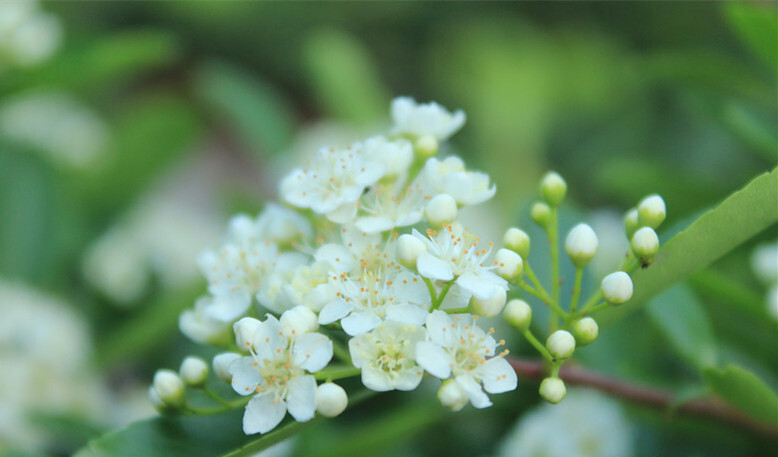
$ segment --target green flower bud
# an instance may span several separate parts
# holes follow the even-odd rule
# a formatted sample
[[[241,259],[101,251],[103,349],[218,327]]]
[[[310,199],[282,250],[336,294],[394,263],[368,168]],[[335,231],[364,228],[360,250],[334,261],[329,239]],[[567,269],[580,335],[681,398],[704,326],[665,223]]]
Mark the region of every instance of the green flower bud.
[[[184,359],[179,371],[181,378],[186,385],[194,387],[200,387],[204,385],[207,379],[208,373],[208,365],[204,360],[198,357],[190,356]]]
[[[416,268],[416,261],[421,254],[427,251],[426,245],[422,241],[410,234],[403,234],[398,238],[397,247],[397,255],[400,263],[410,269],[415,270]]]
[[[574,325],[572,333],[575,338],[577,346],[585,346],[590,344],[595,341],[598,335],[598,326],[595,320],[590,317],[587,317],[580,320]]]
[[[566,359],[572,356],[576,346],[576,341],[572,334],[564,330],[558,330],[549,336],[546,343],[546,346],[550,354],[556,359]]]
[[[524,331],[529,328],[532,316],[532,311],[530,306],[525,301],[518,299],[514,299],[509,301],[505,307],[503,314],[505,320],[512,326],[520,331]]]
[[[569,233],[565,242],[565,249],[574,265],[579,268],[587,266],[597,252],[598,246],[598,239],[595,233],[589,225],[581,223],[575,226]]]
[[[466,393],[454,379],[449,379],[444,381],[438,391],[437,397],[443,406],[453,411],[459,411],[468,403],[469,399]]]
[[[564,180],[559,174],[553,171],[549,171],[541,180],[540,189],[542,195],[547,204],[553,207],[558,206],[563,200],[565,196],[567,188],[566,182]]]
[[[164,369],[156,371],[153,382],[153,388],[159,400],[168,407],[175,408],[183,406],[185,399],[185,386],[178,374],[171,370]]]
[[[664,200],[657,194],[653,194],[646,197],[638,204],[637,208],[640,226],[647,226],[656,229],[664,220],[666,216],[666,208]]]
[[[634,233],[640,228],[638,211],[636,208],[632,208],[625,213],[624,218],[624,224],[626,233],[628,239],[631,239]]]
[[[505,290],[501,288],[496,288],[494,294],[490,297],[486,299],[480,299],[474,295],[471,299],[470,305],[474,314],[481,315],[485,317],[493,317],[498,315],[505,306],[507,298],[507,294]]]
[[[550,221],[551,215],[551,208],[547,204],[540,202],[536,202],[532,207],[530,213],[531,217],[535,223],[537,223],[540,227],[545,228],[547,227]]]
[[[626,273],[621,271],[617,271],[606,276],[601,283],[601,291],[606,301],[611,304],[618,305],[625,303],[631,298],[633,291],[633,284],[630,276]]]
[[[642,227],[634,233],[631,242],[631,246],[634,253],[641,261],[644,265],[650,263],[659,249],[659,241],[656,233],[651,227]]]
[[[341,414],[346,408],[348,404],[348,398],[344,389],[340,386],[331,382],[327,382],[318,386],[316,392],[316,411],[324,417],[335,417]]]
[[[530,237],[522,230],[515,227],[511,227],[506,232],[503,239],[503,243],[505,247],[514,251],[520,255],[524,261],[527,259],[530,251]]]
[[[545,378],[540,385],[539,392],[542,398],[548,402],[554,404],[560,403],[566,395],[566,388],[564,382],[558,378]]]
[[[415,141],[414,146],[415,152],[421,157],[427,158],[433,156],[437,154],[439,149],[439,145],[438,141],[434,136],[430,135],[425,135],[420,137]]]

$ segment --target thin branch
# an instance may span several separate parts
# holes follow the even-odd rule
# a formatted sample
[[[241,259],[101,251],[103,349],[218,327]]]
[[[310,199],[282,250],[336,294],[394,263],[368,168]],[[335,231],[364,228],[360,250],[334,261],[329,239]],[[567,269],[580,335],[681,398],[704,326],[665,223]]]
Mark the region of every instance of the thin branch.
[[[778,440],[778,427],[774,427],[751,418],[738,411],[718,399],[695,399],[681,404],[673,409],[676,404],[676,400],[672,394],[663,390],[634,384],[628,382],[575,367],[563,367],[559,372],[559,377],[570,385],[588,386],[615,397],[661,411],[672,412],[676,414],[705,419],[716,422],[732,425],[744,430]],[[519,377],[540,381],[547,376],[542,362],[511,358],[507,358],[509,362]]]

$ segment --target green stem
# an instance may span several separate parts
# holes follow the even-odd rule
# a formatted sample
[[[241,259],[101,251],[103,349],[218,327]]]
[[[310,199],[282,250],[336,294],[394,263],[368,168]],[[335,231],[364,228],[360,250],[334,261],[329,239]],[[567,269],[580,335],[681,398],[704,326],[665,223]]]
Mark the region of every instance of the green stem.
[[[598,305],[592,307],[588,310],[586,314],[593,314],[605,309],[606,309],[611,306],[611,304],[607,302],[603,302]]]
[[[547,292],[538,279],[531,268],[527,260],[524,264],[524,270],[537,291],[542,294],[550,301],[551,300]]]
[[[545,347],[532,333],[530,329],[527,329],[522,332],[524,336],[536,349],[541,355],[549,361],[553,363],[553,358]]]
[[[333,350],[334,356],[346,364],[351,365],[352,361],[350,355],[349,350],[346,348],[338,341],[333,340]]]
[[[470,309],[469,307],[463,307],[459,308],[453,308],[443,309],[446,313],[453,314],[462,314],[467,313],[471,310]]]
[[[560,295],[559,272],[559,259],[558,236],[558,216],[556,207],[552,207],[550,219],[547,230],[550,245],[551,261],[551,277],[552,301],[559,309]],[[558,329],[558,317],[555,313],[550,316],[550,331],[552,332]]]
[[[543,295],[524,282],[520,282],[519,286],[526,291],[539,299],[545,304],[551,308],[554,312],[563,317],[567,318],[568,314],[563,309],[553,302],[546,296]]]
[[[229,402],[214,392],[209,388],[207,386],[203,386],[202,391],[209,397],[224,406],[229,406],[230,404]]]
[[[581,308],[576,314],[576,316],[580,316],[588,313],[590,309],[603,299],[603,297],[601,289],[593,295]]]
[[[581,286],[583,274],[583,268],[577,267],[576,269],[575,282],[574,284],[570,307],[570,312],[571,314],[575,313],[580,296],[581,292]]]
[[[317,372],[314,375],[317,380],[322,380],[329,381],[344,378],[355,376],[360,374],[361,370],[357,368],[350,367],[346,368],[341,368]]]
[[[203,416],[220,414],[243,407],[254,397],[250,394],[249,396],[241,398],[232,402],[226,402],[223,406],[215,407],[196,407],[188,404],[184,406],[184,411],[191,415]]]
[[[456,278],[454,278],[443,286],[435,302],[433,302],[433,306],[430,310],[438,309],[442,304],[447,294],[455,282]]]
[[[437,294],[435,290],[435,288],[431,281],[427,278],[426,277],[422,277],[423,280],[427,287],[430,297],[432,306],[430,310],[431,311],[437,308],[435,308],[435,307],[437,300]]]

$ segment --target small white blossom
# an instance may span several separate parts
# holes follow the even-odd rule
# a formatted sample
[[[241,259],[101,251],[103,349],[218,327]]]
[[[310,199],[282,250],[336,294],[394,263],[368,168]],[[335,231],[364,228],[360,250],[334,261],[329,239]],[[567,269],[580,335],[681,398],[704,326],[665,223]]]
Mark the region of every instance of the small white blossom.
[[[650,259],[656,254],[659,249],[659,239],[654,229],[647,227],[642,227],[635,232],[631,240],[631,247],[635,254],[642,260]]]
[[[184,383],[190,386],[200,386],[204,384],[207,378],[208,372],[208,366],[204,360],[198,357],[190,356],[184,359],[179,370],[180,376]]]
[[[454,222],[456,220],[458,213],[457,201],[451,196],[447,194],[439,194],[432,198],[427,204],[425,210],[425,214],[430,224],[437,227]]]
[[[407,391],[415,389],[421,381],[424,370],[415,362],[416,344],[425,339],[425,332],[421,326],[386,320],[370,332],[352,338],[349,342],[349,351],[355,367],[361,369],[362,383],[371,390],[382,392],[395,389]]]
[[[391,113],[395,126],[393,132],[397,134],[411,135],[416,137],[433,136],[439,141],[445,141],[463,126],[465,121],[465,114],[461,109],[452,114],[443,107],[434,102],[419,105],[412,97],[399,97],[392,100]]]
[[[475,408],[484,408],[490,406],[491,402],[485,393],[501,393],[515,389],[517,385],[517,377],[510,365],[501,354],[496,354],[497,343],[492,336],[475,325],[475,317],[468,314],[450,316],[443,311],[435,310],[426,319],[427,340],[417,343],[416,354],[416,362],[432,375],[441,379],[452,377],[465,392]]]
[[[543,399],[552,404],[557,404],[561,402],[566,395],[566,387],[562,379],[549,377],[544,379],[541,383],[539,390],[539,393]]]
[[[660,195],[656,194],[652,194],[641,200],[637,207],[639,224],[641,226],[647,226],[655,229],[663,222],[666,216],[666,206],[664,201]]]
[[[316,392],[316,411],[323,416],[328,417],[335,417],[341,414],[346,408],[348,404],[348,397],[344,389],[340,386],[331,382],[327,382],[318,386]]]
[[[364,151],[365,155],[369,161],[383,164],[385,171],[385,176],[397,176],[404,175],[407,171],[413,160],[413,145],[407,140],[402,138],[391,141],[380,135],[369,138],[358,144]]]
[[[243,421],[243,429],[246,434],[265,433],[273,429],[281,422],[287,411],[299,422],[304,422],[313,418],[316,407],[316,379],[310,373],[314,373],[325,367],[333,356],[332,342],[325,336],[318,333],[307,333],[290,338],[284,332],[280,323],[275,317],[268,315],[266,320],[256,327],[250,349],[252,355],[235,360],[230,367],[232,388],[241,395],[251,395],[256,394],[246,406]]]
[[[598,247],[598,240],[597,236],[591,227],[587,224],[581,223],[571,229],[565,241],[565,248],[571,260],[578,268],[582,268],[586,266],[596,254]]]
[[[521,278],[523,271],[523,261],[520,255],[512,250],[503,248],[497,251],[494,263],[496,267],[497,274],[507,280],[512,281]]]
[[[423,191],[418,181],[406,187],[399,182],[393,188],[387,189],[377,187],[367,192],[362,199],[360,209],[363,214],[357,217],[355,227],[367,233],[374,233],[386,231],[395,228],[413,225],[421,221],[424,214],[423,210],[425,201]]]
[[[525,301],[518,299],[513,299],[508,302],[503,313],[505,320],[511,325],[521,331],[528,329],[532,318],[532,311],[530,306]]]
[[[558,330],[550,335],[546,342],[546,346],[552,356],[556,359],[565,359],[571,357],[576,347],[575,339],[572,334],[564,330]]]
[[[477,314],[486,317],[495,317],[502,311],[506,303],[507,298],[507,294],[505,290],[501,288],[497,288],[492,296],[487,299],[480,299],[475,296],[472,297],[471,304],[472,311]]]
[[[489,177],[486,173],[468,171],[459,157],[451,156],[441,161],[434,157],[428,159],[421,173],[424,184],[427,188],[427,193],[431,195],[444,193],[450,195],[461,205],[474,205],[485,202],[493,197],[496,192],[496,186],[489,186]]]
[[[612,304],[618,305],[626,302],[631,298],[633,291],[633,284],[630,276],[626,273],[621,271],[617,271],[606,276],[601,283],[601,291],[605,300]]]
[[[184,383],[177,373],[171,370],[163,369],[156,372],[154,377],[152,386],[158,397],[164,404],[171,406],[179,406],[183,405],[185,388]]]
[[[212,312],[214,308],[212,297],[201,297],[195,303],[194,308],[186,310],[179,316],[179,329],[189,338],[194,341],[202,343],[212,342],[220,339],[229,331],[231,324],[231,320],[223,320],[214,316]]]

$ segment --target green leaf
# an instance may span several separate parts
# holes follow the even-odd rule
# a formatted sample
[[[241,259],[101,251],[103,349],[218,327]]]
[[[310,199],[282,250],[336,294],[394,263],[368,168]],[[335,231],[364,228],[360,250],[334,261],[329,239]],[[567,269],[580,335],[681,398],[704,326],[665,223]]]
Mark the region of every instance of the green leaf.
[[[750,4],[743,2],[730,2],[724,5],[725,15],[731,26],[745,45],[761,58],[774,70],[778,67],[778,42],[776,38],[778,34],[778,22],[775,4],[770,2],[762,4]]]
[[[211,63],[203,66],[197,73],[195,80],[195,91],[218,115],[226,117],[230,124],[252,149],[254,153],[281,153],[288,145],[294,133],[294,120],[291,107],[277,90],[263,81],[239,69],[224,63]]]
[[[754,418],[778,426],[778,396],[754,374],[736,365],[728,365],[725,369],[709,368],[704,371],[704,376],[707,384],[714,392],[736,408]]]
[[[632,275],[635,291],[631,300],[627,304],[602,312],[602,323],[611,322],[637,309],[650,299],[676,283],[685,279],[700,269],[704,268],[742,243],[778,221],[778,168],[754,179],[743,188],[731,195],[715,208],[707,212],[685,229],[668,241],[660,250],[653,264],[645,269],[640,269]],[[672,212],[672,201],[669,206]]]
[[[371,124],[384,119],[389,108],[389,97],[386,90],[381,84],[376,66],[365,46],[354,37],[344,33],[332,30],[323,30],[312,34],[308,39],[305,49],[305,60],[315,94],[326,113],[343,121],[358,125]]]
[[[713,366],[716,362],[716,353],[713,332],[709,317],[698,299],[687,286],[680,285],[671,288],[650,301],[646,308],[648,315],[661,330],[680,354],[696,366],[700,367]]]

